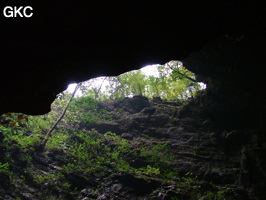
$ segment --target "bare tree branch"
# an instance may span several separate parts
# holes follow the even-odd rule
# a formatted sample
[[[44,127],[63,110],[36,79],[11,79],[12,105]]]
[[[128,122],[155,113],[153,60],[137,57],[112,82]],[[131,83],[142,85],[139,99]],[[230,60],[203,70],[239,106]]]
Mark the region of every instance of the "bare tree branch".
[[[82,83],[78,83],[73,92],[70,99],[69,100],[65,108],[58,119],[57,120],[54,124],[46,134],[46,136],[44,140],[43,139],[42,147],[45,148],[47,142],[51,135],[53,131],[62,119],[64,116],[70,104],[70,103],[75,95],[77,91],[81,84]]]

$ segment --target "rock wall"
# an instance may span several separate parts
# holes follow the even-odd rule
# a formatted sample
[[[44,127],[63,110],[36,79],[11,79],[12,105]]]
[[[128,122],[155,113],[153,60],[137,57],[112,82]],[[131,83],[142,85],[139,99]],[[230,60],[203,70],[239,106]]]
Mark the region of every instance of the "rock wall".
[[[208,87],[205,94],[192,103],[200,106],[199,115],[210,118],[219,123],[221,128],[236,128],[244,129],[264,126],[265,118],[265,96],[264,98],[266,80],[264,79],[265,70],[263,58],[266,41],[264,38],[259,37],[255,39],[244,35],[238,40],[234,40],[229,38],[225,38],[221,41],[214,41],[205,47],[199,52],[192,55],[183,61],[186,67],[201,76],[200,78],[207,83]]]
[[[1,34],[0,41],[1,45],[0,60],[1,71],[0,76],[0,86],[2,94],[0,101],[0,112],[23,112],[29,114],[43,114],[49,112],[51,103],[57,94],[65,89],[68,83],[85,80],[101,75],[115,75],[150,64],[158,63],[162,64],[173,59],[180,60],[186,58],[193,52],[197,52],[211,40],[218,39],[223,47],[225,42],[220,38],[226,35],[234,40],[241,40],[243,35],[251,37],[251,45],[260,36],[264,36],[265,24],[263,19],[265,10],[257,1],[244,2],[232,1],[228,2],[222,1],[215,2],[190,0],[186,1],[173,1],[166,3],[139,4],[120,1],[106,1],[95,2],[88,5],[66,2],[61,0],[53,3],[46,2],[42,3],[38,2],[30,3],[34,11],[33,18],[6,18],[1,15]],[[193,63],[191,67],[192,71],[209,77],[210,73],[229,75],[216,62],[211,69],[204,66],[198,68],[199,60],[192,57]],[[242,57],[250,55],[235,54],[234,49],[229,50],[221,47],[233,57],[238,56]],[[2,0],[1,9],[10,4]],[[252,66],[256,72],[260,74],[258,66]],[[255,49],[254,54],[260,53],[262,49]],[[249,76],[249,70],[242,75]],[[206,58],[206,63],[211,63]],[[220,80],[219,76],[215,77]]]

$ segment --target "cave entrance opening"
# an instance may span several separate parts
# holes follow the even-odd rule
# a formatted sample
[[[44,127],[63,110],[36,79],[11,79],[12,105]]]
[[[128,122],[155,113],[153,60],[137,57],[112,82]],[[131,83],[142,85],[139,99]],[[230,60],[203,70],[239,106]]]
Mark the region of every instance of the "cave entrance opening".
[[[180,175],[176,163],[178,163],[174,146],[177,139],[172,132],[180,129],[176,123],[179,109],[184,105],[181,101],[185,101],[205,86],[195,82],[195,75],[180,64],[173,61],[163,65],[147,66],[141,69],[125,73],[115,77],[99,77],[77,85],[71,85],[68,90],[60,94],[51,107],[51,112],[38,116],[29,116],[17,113],[8,113],[2,117],[2,126],[0,126],[0,136],[1,146],[5,155],[0,160],[0,172],[8,178],[11,173],[15,178],[6,182],[19,183],[13,187],[27,187],[33,183],[39,188],[46,184],[58,189],[58,193],[66,189],[71,194],[79,188],[82,192],[94,176],[96,180],[112,180],[118,183],[124,184],[122,179],[113,180],[113,174],[127,174],[124,179],[132,181],[139,180],[145,185],[147,180],[152,181],[156,180],[155,185],[151,187],[150,192],[163,184],[183,181],[183,184],[189,184],[193,181],[198,182],[194,175],[189,171]],[[191,153],[195,158],[199,147],[186,145]],[[137,194],[142,193],[142,187],[135,188]],[[74,95],[78,88],[80,87],[75,99]],[[79,184],[81,176],[84,183]],[[73,177],[77,177],[77,181],[73,181]],[[23,175],[17,174],[23,170]],[[71,87],[76,89],[71,92]],[[22,167],[17,163],[23,163]],[[32,177],[29,181],[26,177]]]
[[[118,76],[113,76],[109,77],[105,76],[95,78],[82,82],[81,86],[77,92],[76,97],[87,95],[99,100],[121,99],[127,97],[133,97],[134,95],[138,95],[145,96],[149,98],[160,97],[163,99],[172,100],[180,99],[182,100],[186,100],[196,95],[197,92],[206,88],[206,84],[197,81],[195,74],[191,72],[184,67],[182,62],[178,61],[171,61],[163,65],[155,64],[146,66],[138,70],[134,70],[129,72],[124,73]],[[77,83],[70,83],[65,93],[72,93],[76,87]]]

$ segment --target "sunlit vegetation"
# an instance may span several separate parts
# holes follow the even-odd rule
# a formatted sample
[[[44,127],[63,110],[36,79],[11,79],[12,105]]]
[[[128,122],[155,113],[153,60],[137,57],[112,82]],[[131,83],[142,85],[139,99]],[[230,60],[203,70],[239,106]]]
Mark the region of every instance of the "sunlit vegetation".
[[[61,189],[65,191],[75,190],[69,182],[67,177],[72,174],[77,174],[87,179],[94,177],[102,177],[111,172],[114,173],[119,172],[132,174],[136,176],[149,177],[153,177],[168,182],[175,181],[188,185],[192,185],[197,180],[189,174],[182,178],[179,174],[173,162],[175,156],[171,151],[171,146],[167,142],[159,144],[152,144],[144,146],[134,144],[130,141],[123,139],[116,133],[109,131],[104,134],[100,134],[94,129],[87,129],[88,125],[97,124],[104,122],[110,123],[114,120],[111,111],[99,107],[97,103],[101,101],[119,99],[136,95],[141,95],[149,98],[160,97],[164,100],[185,100],[195,95],[202,88],[195,80],[194,74],[189,71],[178,62],[173,61],[164,66],[158,66],[158,76],[152,75],[146,75],[139,70],[126,73],[116,77],[105,77],[100,84],[96,84],[93,79],[84,83],[79,87],[83,95],[73,98],[60,123],[56,126],[54,131],[48,139],[44,149],[39,149],[40,145],[45,138],[47,132],[58,119],[66,107],[72,93],[66,91],[59,95],[52,105],[52,112],[41,116],[28,116],[23,114],[13,113],[8,113],[1,116],[0,137],[1,142],[0,147],[2,150],[0,161],[0,176],[5,175],[15,185],[29,180],[38,185],[49,184],[49,187],[55,189],[60,185]],[[22,173],[18,169],[20,165],[26,166],[30,166],[33,162],[34,153],[40,151],[44,155],[50,152],[57,152],[64,164],[48,173],[44,174],[29,168]],[[135,166],[135,160],[140,157],[146,165],[142,166]],[[14,181],[13,170],[18,170],[19,181]],[[214,195],[222,196],[222,193],[216,194],[209,193],[205,195],[207,199]]]
[[[149,98],[157,97],[161,97],[162,99],[173,100],[180,99],[184,100],[195,95],[199,90],[204,88],[203,84],[198,83],[195,79],[194,74],[188,70],[183,66],[181,62],[177,61],[172,61],[164,65],[157,65],[156,73],[152,74],[145,74],[142,70],[137,70],[125,73],[119,76],[113,77],[103,77],[100,79],[92,79],[82,84],[81,89],[83,95],[86,95],[98,100],[116,99],[120,98],[129,97],[135,95],[140,95],[145,96]]]

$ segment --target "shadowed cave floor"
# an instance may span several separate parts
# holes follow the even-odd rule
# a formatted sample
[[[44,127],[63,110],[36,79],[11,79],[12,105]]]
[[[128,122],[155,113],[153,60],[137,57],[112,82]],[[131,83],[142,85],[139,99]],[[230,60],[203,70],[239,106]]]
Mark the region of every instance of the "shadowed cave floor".
[[[66,145],[63,149],[51,150],[45,150],[44,152],[34,151],[30,154],[31,159],[25,159],[21,150],[14,150],[10,153],[15,164],[13,168],[13,182],[9,181],[5,176],[1,176],[0,199],[5,200],[21,199],[25,200],[40,199],[58,199],[107,200],[112,199],[117,200],[121,199],[188,200],[193,199],[206,200],[210,199],[225,200],[261,199],[259,186],[256,190],[251,186],[243,184],[247,178],[245,167],[245,151],[236,144],[240,134],[246,134],[239,130],[223,131],[214,131],[211,120],[196,118],[179,118],[178,114],[184,105],[179,102],[164,102],[159,99],[149,101],[144,97],[137,96],[121,100],[99,102],[97,107],[107,109],[114,120],[110,122],[106,121],[98,124],[83,125],[80,129],[83,133],[103,139],[105,133],[109,131],[115,133],[129,144],[129,150],[124,151],[122,157],[132,168],[137,169],[139,173],[130,169],[117,169],[118,162],[112,162],[90,172],[76,169],[62,170],[69,163],[70,157],[67,150],[72,147]],[[116,144],[114,139],[110,139],[106,144],[109,148],[114,149]],[[82,143],[80,136],[73,136],[71,140]],[[43,177],[43,179],[36,181],[36,177]]]

